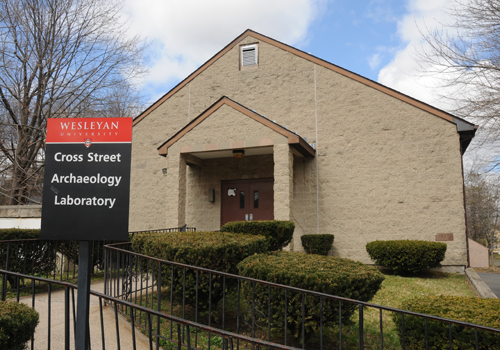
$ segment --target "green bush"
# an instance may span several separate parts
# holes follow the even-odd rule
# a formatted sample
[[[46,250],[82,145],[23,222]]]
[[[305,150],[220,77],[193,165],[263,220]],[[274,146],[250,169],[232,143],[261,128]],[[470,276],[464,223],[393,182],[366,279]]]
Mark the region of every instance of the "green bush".
[[[7,267],[7,250],[9,250],[8,263],[8,271],[30,274],[46,275],[51,273],[56,267],[56,242],[39,241],[40,229],[0,229],[0,241],[33,239],[32,241],[18,242],[0,242],[0,265],[3,269]],[[14,276],[6,276],[12,288],[17,288],[17,282]]]
[[[174,232],[170,233],[137,233],[132,239],[132,251],[164,260],[235,274],[237,273],[237,264],[250,255],[267,251],[268,246],[264,237],[220,232]],[[198,309],[203,312],[209,309],[209,274],[201,272],[199,276],[198,299]],[[185,300],[187,304],[196,305],[196,272],[187,268],[186,275]],[[220,275],[212,274],[212,311],[216,308],[217,304],[223,295],[223,280]],[[173,294],[176,300],[181,302],[183,293],[183,268],[174,268]],[[170,286],[170,278],[172,271],[167,267],[162,273],[162,285]],[[232,288],[237,281],[226,279],[226,290]],[[153,275],[157,277],[156,271]]]
[[[334,239],[334,235],[330,234],[310,234],[301,236],[301,241],[305,251],[309,254],[327,255],[332,246]]]
[[[40,229],[21,229],[13,228],[11,229],[0,229],[0,241],[7,240],[33,239],[38,239],[40,236]]]
[[[378,265],[392,268],[395,274],[406,273],[414,274],[423,269],[427,269],[439,267],[442,260],[444,259],[447,247],[446,243],[412,240],[392,240],[387,241],[377,241],[371,242],[366,245],[366,249],[370,257]]]
[[[283,221],[273,220],[271,221],[243,221],[229,222],[222,226],[221,231],[224,232],[239,233],[265,236],[268,242],[270,251],[280,250],[291,242],[296,224],[292,221]]]
[[[374,267],[347,259],[317,255],[311,255],[280,251],[250,256],[238,265],[240,275],[285,285],[328,294],[365,301],[371,300],[381,286],[384,276]],[[297,339],[301,339],[302,321],[302,294],[294,292],[288,292],[287,328],[290,334]],[[320,322],[320,297],[305,296],[305,342],[314,333],[319,330]],[[285,300],[284,291],[273,288],[271,300],[271,324],[273,329],[282,331],[284,322]],[[257,323],[267,330],[268,316],[268,285],[255,284],[255,307],[260,311],[256,313]],[[335,300],[329,300],[323,299],[323,325],[326,327],[338,324],[339,314],[339,302]],[[351,324],[350,319],[358,305],[343,302],[342,307],[342,323]],[[243,294],[247,301],[252,306],[253,287],[251,283],[243,283]]]
[[[6,302],[0,302],[0,349],[18,350],[22,350],[26,349],[26,344],[32,337],[39,320],[39,313],[32,308],[24,304],[12,301],[8,301]]]
[[[500,300],[451,296],[427,296],[414,298],[403,302],[401,308],[407,310],[470,323],[496,328],[500,328]],[[417,317],[405,315],[404,320],[404,333],[406,349],[410,350],[425,349],[425,319]],[[428,345],[429,350],[449,349],[449,324],[428,320],[427,323]],[[475,349],[475,333],[473,328],[467,328],[457,325],[452,325],[453,349]],[[478,330],[478,339],[479,349],[486,350],[500,350],[500,334]],[[393,317],[402,343],[402,314],[393,313]]]

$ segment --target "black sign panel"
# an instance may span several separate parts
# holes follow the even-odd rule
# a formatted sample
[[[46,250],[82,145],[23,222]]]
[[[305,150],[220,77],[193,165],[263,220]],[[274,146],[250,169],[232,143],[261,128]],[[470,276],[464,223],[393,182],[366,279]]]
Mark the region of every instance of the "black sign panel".
[[[128,233],[130,180],[131,142],[120,142],[116,143],[104,142],[93,143],[88,138],[85,143],[83,139],[77,143],[47,143],[46,148],[45,167],[42,208],[42,227],[41,238],[59,240],[128,240]]]

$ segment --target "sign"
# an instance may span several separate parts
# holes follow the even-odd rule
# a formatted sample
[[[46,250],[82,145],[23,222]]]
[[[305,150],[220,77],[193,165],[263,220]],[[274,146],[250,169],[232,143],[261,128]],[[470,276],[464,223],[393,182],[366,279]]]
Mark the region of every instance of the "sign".
[[[128,240],[128,232],[130,179],[132,118],[52,118],[47,120],[47,129],[42,208],[41,239],[68,240]]]

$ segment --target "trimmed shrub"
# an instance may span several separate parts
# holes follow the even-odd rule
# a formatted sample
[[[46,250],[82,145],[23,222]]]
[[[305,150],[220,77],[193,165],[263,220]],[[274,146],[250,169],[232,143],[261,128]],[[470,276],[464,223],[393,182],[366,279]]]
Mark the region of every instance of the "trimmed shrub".
[[[447,296],[427,296],[410,299],[404,302],[400,308],[411,311],[485,326],[500,329],[500,300],[467,297]],[[425,319],[417,317],[405,315],[404,320],[404,336],[406,349],[412,350],[425,349]],[[427,320],[428,350],[438,350],[450,348],[449,331],[449,324]],[[475,349],[475,333],[473,328],[467,328],[457,325],[452,325],[453,349]],[[479,349],[486,350],[500,350],[500,334],[478,330],[478,341]],[[393,317],[402,344],[402,319],[401,314],[394,313]]]
[[[246,235],[220,232],[174,232],[170,233],[137,233],[132,239],[132,251],[164,260],[235,274],[237,273],[237,264],[250,255],[267,251],[268,244],[263,236]],[[198,290],[198,309],[203,312],[209,309],[209,274],[200,272]],[[196,272],[186,268],[185,302],[194,306],[196,302]],[[211,302],[212,311],[216,308],[217,304],[223,295],[223,280],[221,276],[213,273],[212,278]],[[183,268],[174,268],[173,273],[174,277],[173,286],[174,299],[181,302],[183,294]],[[168,276],[162,279],[162,285],[170,286],[171,267],[169,267],[162,271],[162,276]],[[237,282],[226,278],[226,289],[232,288]],[[157,272],[153,270],[153,274],[157,279]]]
[[[10,240],[31,239],[38,239],[40,236],[40,229],[21,229],[14,228],[10,229],[0,229],[0,241],[5,240]]]
[[[330,234],[310,234],[301,236],[301,241],[305,251],[309,254],[327,255],[332,246],[334,239],[334,235]]]
[[[39,313],[32,308],[24,304],[12,301],[8,301],[6,302],[0,302],[0,349],[18,350],[22,350],[26,349],[26,343],[32,338],[39,321]]]
[[[239,275],[313,291],[365,301],[371,300],[381,286],[384,276],[374,267],[347,259],[280,251],[250,256],[238,265]],[[295,338],[300,340],[302,335],[302,293],[288,292],[287,309],[287,325],[289,333]],[[313,334],[319,330],[320,324],[320,298],[306,295],[304,308],[305,322],[305,342]],[[284,291],[273,288],[271,296],[271,327],[276,330],[283,330],[285,306],[285,296]],[[268,319],[268,285],[255,284],[255,306],[258,311],[255,315],[257,322],[263,329],[267,329]],[[323,325],[327,327],[338,324],[339,316],[339,302],[335,300],[329,300],[323,299]],[[343,302],[342,307],[342,323],[351,324],[350,319],[358,305]],[[253,292],[253,287],[251,283],[242,283],[243,294],[251,308]]]
[[[378,265],[392,268],[395,274],[406,273],[414,274],[423,269],[428,269],[442,266],[439,263],[444,259],[447,247],[446,243],[412,240],[391,240],[387,241],[377,241],[371,242],[366,245],[366,249],[370,257]]]
[[[265,236],[268,242],[270,251],[280,250],[291,242],[296,224],[292,221],[285,221],[273,220],[271,221],[243,221],[229,222],[222,226],[221,231],[224,232],[239,233]]]
[[[19,242],[6,242],[0,243],[0,266],[6,268],[7,254],[7,249],[9,249],[8,264],[8,270],[14,272],[43,275],[50,274],[56,267],[56,242],[39,241],[40,229],[0,229],[0,241],[7,240],[15,240],[34,239],[33,241]],[[12,288],[17,288],[17,282],[15,276],[6,276]]]

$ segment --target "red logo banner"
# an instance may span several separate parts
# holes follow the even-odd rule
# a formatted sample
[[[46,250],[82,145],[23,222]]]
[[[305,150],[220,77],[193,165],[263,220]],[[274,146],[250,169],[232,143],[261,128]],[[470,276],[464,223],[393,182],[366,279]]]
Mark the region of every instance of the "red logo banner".
[[[85,144],[88,148],[91,144],[98,143],[130,143],[132,132],[132,118],[51,118],[47,120],[47,132],[46,143],[80,143]]]

